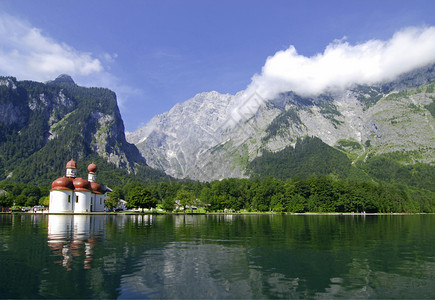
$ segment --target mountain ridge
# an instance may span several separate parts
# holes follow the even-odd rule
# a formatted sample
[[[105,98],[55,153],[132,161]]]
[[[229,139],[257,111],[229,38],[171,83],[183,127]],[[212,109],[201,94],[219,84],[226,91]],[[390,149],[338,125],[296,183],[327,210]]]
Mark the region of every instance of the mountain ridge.
[[[249,106],[250,114],[237,101],[237,95],[226,95],[201,93],[158,117],[160,121],[165,120],[165,125],[157,128],[154,119],[134,133],[127,135],[127,140],[135,143],[139,150],[152,167],[158,168],[175,177],[202,180],[211,180],[232,177],[247,177],[246,166],[265,151],[277,152],[288,146],[294,146],[298,138],[309,136],[317,137],[327,144],[347,154],[354,162],[366,159],[368,155],[396,152],[407,152],[410,162],[421,162],[433,165],[435,161],[434,119],[428,108],[433,105],[435,72],[434,65],[430,65],[399,76],[395,81],[368,86],[354,86],[346,90],[327,93],[313,97],[303,97],[291,92],[284,93],[274,99],[264,101],[260,95],[251,95],[254,105]],[[220,109],[209,115],[204,115],[195,101],[203,101],[206,106],[218,105]],[[147,137],[140,138],[139,132],[147,132]],[[235,121],[232,127],[224,126],[230,121]],[[234,115],[241,106],[243,114]],[[212,129],[213,136],[208,132]]]

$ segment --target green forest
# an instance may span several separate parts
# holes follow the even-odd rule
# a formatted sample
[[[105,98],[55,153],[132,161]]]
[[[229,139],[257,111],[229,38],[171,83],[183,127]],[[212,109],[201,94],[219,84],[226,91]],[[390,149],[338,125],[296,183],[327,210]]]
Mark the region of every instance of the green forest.
[[[226,211],[241,212],[286,212],[293,213],[316,212],[339,212],[396,213],[435,212],[434,196],[420,191],[414,191],[402,186],[395,186],[365,182],[361,182],[345,179],[338,179],[331,176],[323,176],[304,179],[297,177],[284,180],[269,177],[259,180],[230,178],[206,183],[196,182],[161,182],[149,185],[134,183],[121,187],[116,187],[109,200],[126,199],[132,207],[151,208],[158,204],[166,211],[172,211],[176,209],[175,203],[184,208],[193,206],[204,208],[207,212]],[[137,200],[137,195],[145,195],[141,199]]]

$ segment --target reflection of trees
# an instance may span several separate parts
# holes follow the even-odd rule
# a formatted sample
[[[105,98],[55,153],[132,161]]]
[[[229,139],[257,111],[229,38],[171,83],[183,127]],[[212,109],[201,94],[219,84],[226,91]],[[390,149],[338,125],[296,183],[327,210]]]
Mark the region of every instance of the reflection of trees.
[[[223,216],[159,216],[153,224],[159,227],[158,232],[165,232],[165,239],[157,254],[152,249],[153,255],[142,254],[142,268],[135,271],[123,285],[133,287],[133,290],[151,293],[158,290],[161,296],[176,296],[162,286],[176,286],[179,294],[188,297],[198,296],[194,291],[184,291],[185,278],[194,278],[196,290],[204,290],[221,297],[234,296],[235,290],[243,290],[246,295],[262,295],[266,297],[285,297],[299,295],[309,295],[314,296],[316,292],[322,292],[330,288],[331,280],[339,280],[351,272],[351,264],[356,257],[365,261],[370,268],[378,264],[378,251],[388,253],[382,244],[384,238],[388,244],[392,240],[400,244],[400,239],[407,236],[406,229],[401,227],[403,217],[381,217],[345,216],[238,216],[229,221]],[[401,267],[401,259],[388,262],[393,269]],[[150,235],[144,243],[153,243]],[[150,268],[156,272],[149,273]]]
[[[0,298],[37,298],[38,292],[38,288],[43,276],[43,270],[46,265],[46,259],[49,255],[49,251],[46,246],[46,232],[42,232],[33,226],[33,223],[37,223],[41,227],[46,227],[47,219],[40,215],[0,215],[0,247],[1,245],[0,258],[1,263],[0,272]]]
[[[423,249],[430,249],[430,242],[425,239],[417,238],[422,235],[421,228],[433,228],[433,216],[322,216],[316,215],[294,216],[251,216],[239,215],[228,222],[222,215],[198,217],[195,225],[190,221],[180,221],[176,229],[178,240],[194,240],[200,243],[226,245],[230,248],[242,246],[246,261],[238,264],[236,268],[248,265],[245,280],[250,283],[252,294],[276,298],[300,295],[314,295],[329,289],[334,280],[338,281],[355,276],[357,280],[352,283],[355,289],[364,289],[368,292],[372,282],[367,285],[367,274],[355,273],[355,260],[364,262],[364,270],[378,274],[385,271],[406,276],[403,265],[407,260],[416,261],[416,266],[410,270],[418,270],[418,260],[425,261],[427,257]],[[226,273],[228,280],[233,279],[231,273]]]
[[[354,258],[349,265],[349,272],[338,278],[330,278],[330,285],[322,292],[316,294],[316,298],[322,298],[365,299],[369,298],[388,299],[394,299],[407,298],[412,299],[429,298],[435,294],[435,287],[433,284],[435,263],[426,261],[417,262],[413,262],[411,266],[406,266],[407,271],[401,273],[399,269],[393,272],[378,271],[374,271],[368,260],[364,259]]]
[[[252,232],[247,236],[252,236],[254,229],[260,229],[250,243],[250,259],[254,265],[259,266],[267,273],[286,277],[281,282],[286,282],[293,286],[296,279],[299,283],[293,290],[285,289],[287,293],[282,293],[277,286],[270,286],[270,278],[266,278],[260,283],[264,286],[263,294],[273,297],[287,297],[295,291],[300,295],[311,294],[311,296],[329,289],[333,280],[345,280],[342,284],[348,287],[350,278],[358,278],[352,284],[355,289],[365,289],[368,296],[370,287],[378,287],[384,290],[386,286],[396,284],[390,282],[376,283],[372,282],[376,277],[384,272],[393,278],[397,277],[409,278],[418,277],[419,269],[426,263],[428,251],[431,243],[425,239],[421,239],[421,228],[433,228],[434,218],[430,216],[297,216],[289,217],[273,216],[260,219],[251,218],[248,222],[257,222],[259,226],[245,226]],[[363,262],[365,273],[355,273],[355,260]],[[408,268],[404,268],[404,264],[409,261],[414,262],[415,266]],[[431,275],[425,278],[434,278],[434,270]],[[371,272],[377,276],[370,276]]]

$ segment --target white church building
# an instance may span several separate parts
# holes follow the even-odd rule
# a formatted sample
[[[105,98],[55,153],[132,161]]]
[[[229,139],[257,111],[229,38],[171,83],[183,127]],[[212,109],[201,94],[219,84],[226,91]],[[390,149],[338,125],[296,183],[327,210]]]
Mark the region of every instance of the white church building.
[[[52,189],[50,190],[49,209],[49,213],[76,213],[97,212],[101,212],[105,210],[105,201],[107,197],[107,192],[112,191],[104,185],[97,184],[96,179],[97,166],[92,162],[88,167],[88,180],[77,178],[77,164],[72,158],[66,165],[66,176],[56,179],[52,184]]]

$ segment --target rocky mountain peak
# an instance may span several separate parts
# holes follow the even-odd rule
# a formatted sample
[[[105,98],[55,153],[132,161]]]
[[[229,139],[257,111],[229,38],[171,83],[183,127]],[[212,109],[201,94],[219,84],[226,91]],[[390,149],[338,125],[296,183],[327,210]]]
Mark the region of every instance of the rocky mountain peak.
[[[55,80],[49,82],[52,83],[70,83],[75,84],[75,83],[71,76],[70,76],[66,74],[62,74],[58,76]]]
[[[0,76],[0,86],[5,86],[14,90],[17,88],[16,85],[16,78],[14,77],[4,77]]]

